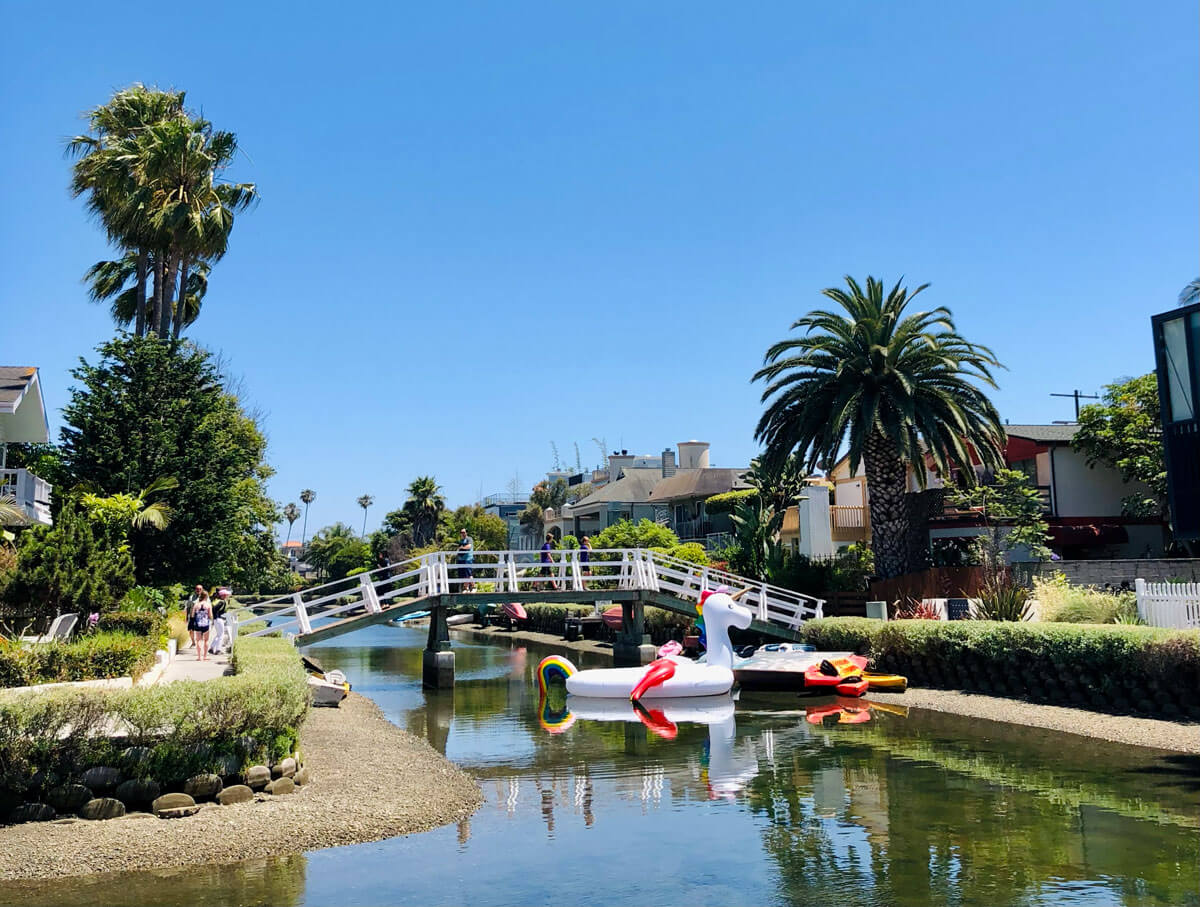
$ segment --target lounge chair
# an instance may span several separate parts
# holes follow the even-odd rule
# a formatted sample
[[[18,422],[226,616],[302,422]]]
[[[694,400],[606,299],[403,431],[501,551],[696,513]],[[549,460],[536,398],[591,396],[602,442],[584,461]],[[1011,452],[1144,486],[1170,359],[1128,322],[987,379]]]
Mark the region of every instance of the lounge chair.
[[[79,624],[79,613],[71,613],[67,614],[61,614],[56,617],[46,634],[39,636],[21,636],[21,641],[26,643],[35,644],[54,642],[65,642],[73,633]]]

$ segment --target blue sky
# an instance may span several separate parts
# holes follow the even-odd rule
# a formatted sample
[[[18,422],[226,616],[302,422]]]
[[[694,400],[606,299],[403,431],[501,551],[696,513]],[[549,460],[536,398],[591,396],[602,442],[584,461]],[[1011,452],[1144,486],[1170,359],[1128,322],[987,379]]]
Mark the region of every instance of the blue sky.
[[[1007,366],[995,401],[1013,423],[1070,418],[1072,405],[1050,391],[1096,392],[1107,381],[1152,369],[1149,315],[1166,309],[1200,268],[1197,11],[1194,2],[942,4],[510,3],[359,5],[303,12],[290,5],[160,7],[153,34],[95,6],[9,4],[0,41],[0,361],[40,366],[55,435],[74,363],[114,332],[104,308],[87,303],[80,275],[107,252],[103,236],[68,192],[63,140],[83,127],[78,115],[132,81],[187,89],[191,105],[239,137],[244,154],[229,176],[259,184],[262,204],[240,218],[191,337],[227,357],[265,423],[279,501],[316,489],[309,530],[340,518],[359,526],[358,494],[375,495],[370,524],[403,501],[405,485],[417,474],[434,473],[455,505],[504,488],[516,472],[526,487],[551,465],[551,440],[572,465],[576,440],[588,467],[599,458],[592,436],[642,454],[692,437],[711,441],[714,465],[744,465],[757,450],[751,435],[761,406],[749,379],[766,348],[846,273],[933,283],[924,301],[950,306],[964,335],[992,346]]]

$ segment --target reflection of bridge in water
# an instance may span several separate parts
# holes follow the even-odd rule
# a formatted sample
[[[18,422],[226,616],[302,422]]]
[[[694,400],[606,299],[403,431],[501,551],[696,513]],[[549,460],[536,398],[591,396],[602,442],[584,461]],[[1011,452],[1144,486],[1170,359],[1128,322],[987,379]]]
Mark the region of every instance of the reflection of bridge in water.
[[[253,636],[279,632],[292,637],[298,645],[309,644],[418,612],[430,612],[429,638],[423,657],[423,682],[431,688],[453,685],[454,663],[446,620],[449,610],[504,602],[620,604],[624,617],[613,648],[614,664],[635,666],[641,662],[646,604],[694,617],[702,593],[722,586],[746,590],[739,602],[754,615],[751,632],[786,640],[797,640],[797,630],[804,621],[823,615],[823,600],[705,566],[699,566],[650,549],[611,549],[586,552],[566,549],[552,552],[528,551],[475,552],[473,564],[457,564],[455,552],[435,552],[269,601],[255,608],[263,613],[235,624],[234,633]]]

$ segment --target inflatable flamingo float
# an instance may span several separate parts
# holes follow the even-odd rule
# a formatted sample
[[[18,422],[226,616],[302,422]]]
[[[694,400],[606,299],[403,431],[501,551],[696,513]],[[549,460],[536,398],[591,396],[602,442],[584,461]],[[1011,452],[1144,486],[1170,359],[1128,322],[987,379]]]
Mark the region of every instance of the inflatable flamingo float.
[[[749,628],[752,618],[751,611],[735,603],[735,597],[724,591],[702,593],[699,608],[706,628],[708,648],[706,662],[700,663],[677,654],[666,654],[645,667],[578,670],[566,659],[557,655],[546,657],[538,666],[539,688],[544,692],[548,683],[559,678],[565,679],[567,692],[573,696],[592,698],[627,698],[636,702],[642,699],[713,696],[728,693],[734,682],[733,667],[734,655],[728,632],[731,627]]]

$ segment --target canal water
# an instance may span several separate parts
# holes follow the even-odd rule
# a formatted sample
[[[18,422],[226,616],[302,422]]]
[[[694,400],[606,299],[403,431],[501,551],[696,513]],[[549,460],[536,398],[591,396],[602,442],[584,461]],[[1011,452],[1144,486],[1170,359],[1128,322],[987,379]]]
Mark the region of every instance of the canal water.
[[[512,641],[510,646],[455,640],[457,683],[453,692],[423,693],[419,687],[424,630],[387,626],[370,628],[311,649],[327,667],[338,667],[397,724],[426,740],[480,780],[487,802],[469,821],[419,835],[241,864],[108,876],[58,884],[37,894],[64,904],[544,904],[1019,905],[1200,904],[1200,769],[1196,759],[953,716],[868,706],[807,717],[795,695],[744,695],[735,703],[664,709],[640,716],[623,702],[568,713],[559,699],[540,706],[533,668],[549,650]]]

